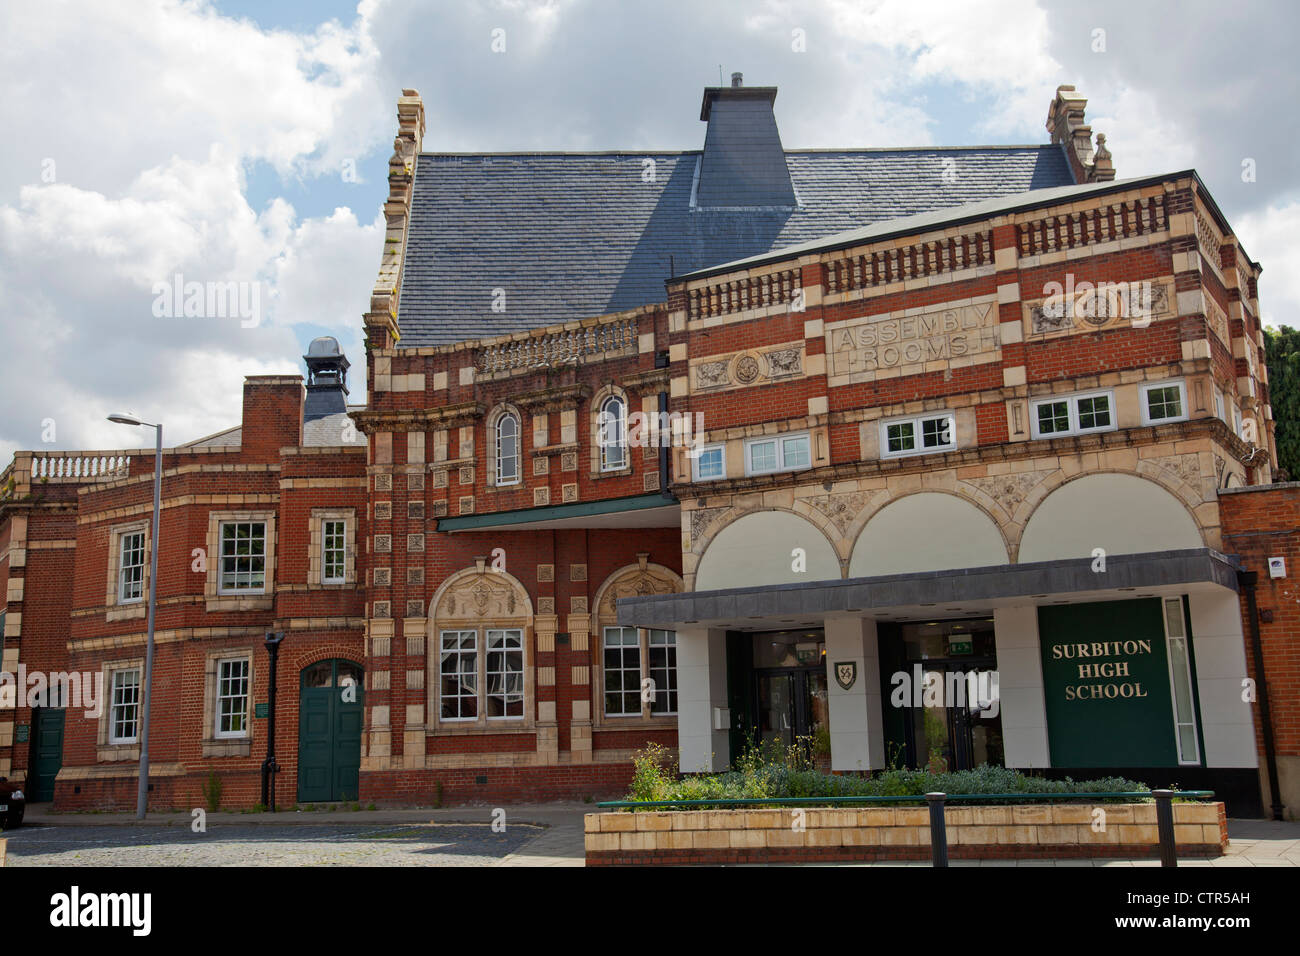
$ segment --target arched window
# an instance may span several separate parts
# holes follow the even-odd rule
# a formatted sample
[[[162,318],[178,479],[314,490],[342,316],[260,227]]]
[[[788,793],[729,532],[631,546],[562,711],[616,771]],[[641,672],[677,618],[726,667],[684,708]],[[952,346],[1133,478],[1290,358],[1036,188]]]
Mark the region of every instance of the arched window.
[[[520,427],[518,417],[512,412],[506,412],[497,419],[495,427],[495,435],[496,485],[508,485],[518,483],[520,479],[520,454],[519,439]]]
[[[600,451],[600,468],[602,472],[623,469],[627,463],[626,440],[626,403],[620,395],[611,395],[603,401],[600,407],[597,432]]]

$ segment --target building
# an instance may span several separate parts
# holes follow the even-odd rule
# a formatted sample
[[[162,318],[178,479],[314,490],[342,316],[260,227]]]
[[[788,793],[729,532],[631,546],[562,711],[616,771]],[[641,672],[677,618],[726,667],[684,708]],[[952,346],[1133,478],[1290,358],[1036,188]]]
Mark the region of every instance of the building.
[[[1253,263],[1194,171],[1120,182],[1072,87],[1056,91],[1045,145],[940,149],[786,150],[778,134],[774,88],[745,87],[737,74],[731,86],[704,90],[704,149],[671,153],[425,153],[423,104],[412,90],[399,99],[383,258],[366,315],[368,402],[346,407],[347,361],[327,339],[312,343],[305,391],[299,377],[248,378],[240,428],[166,451],[153,752],[156,800],[195,806],[214,772],[235,803],[255,800],[265,748],[266,631],[285,632],[277,688],[279,786],[300,801],[534,799],[621,790],[633,751],[652,740],[677,749],[684,771],[720,770],[748,739],[823,741],[835,771],[992,763],[1078,777],[1114,772],[1156,783],[1214,787],[1238,813],[1297,803],[1300,769],[1291,578],[1269,576],[1269,558],[1294,556],[1298,488],[1271,484],[1275,457]],[[152,452],[103,456],[20,453],[0,519],[0,551],[8,577],[5,668],[104,674],[108,706],[94,719],[57,697],[16,703],[9,740],[0,716],[0,763],[64,807],[128,803],[132,794]]]

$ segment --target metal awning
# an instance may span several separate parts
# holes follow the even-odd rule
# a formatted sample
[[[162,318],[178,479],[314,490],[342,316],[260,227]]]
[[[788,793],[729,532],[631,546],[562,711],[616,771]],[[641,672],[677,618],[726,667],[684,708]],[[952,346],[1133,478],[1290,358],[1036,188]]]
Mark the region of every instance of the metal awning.
[[[831,615],[854,614],[884,620],[976,615],[1003,606],[1081,603],[1163,596],[1219,587],[1237,591],[1238,559],[1207,548],[1107,556],[1104,571],[1093,571],[1094,559],[1088,558],[779,585],[772,585],[619,599],[617,619],[621,626],[672,629],[685,625],[746,630],[809,626]]]

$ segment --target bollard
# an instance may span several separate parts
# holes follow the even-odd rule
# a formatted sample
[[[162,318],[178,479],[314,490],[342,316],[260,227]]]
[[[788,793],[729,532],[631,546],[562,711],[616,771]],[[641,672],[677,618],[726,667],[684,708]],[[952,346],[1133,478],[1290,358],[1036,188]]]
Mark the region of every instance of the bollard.
[[[946,794],[941,792],[926,793],[926,799],[929,805],[932,860],[932,867],[948,867],[948,856],[945,817],[945,806]]]
[[[1172,805],[1173,790],[1156,790],[1152,792],[1156,802],[1157,825],[1160,849],[1161,867],[1178,867],[1177,860]]]

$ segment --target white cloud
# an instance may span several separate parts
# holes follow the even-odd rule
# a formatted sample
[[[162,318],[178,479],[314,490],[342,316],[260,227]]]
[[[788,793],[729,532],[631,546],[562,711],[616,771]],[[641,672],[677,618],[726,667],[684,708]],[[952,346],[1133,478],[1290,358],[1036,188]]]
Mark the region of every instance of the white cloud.
[[[1259,282],[1260,309],[1265,324],[1274,327],[1285,325],[1295,328],[1300,327],[1300,271],[1287,266],[1300,260],[1300,198],[1239,217],[1235,225],[1237,237],[1248,254],[1264,267]]]

